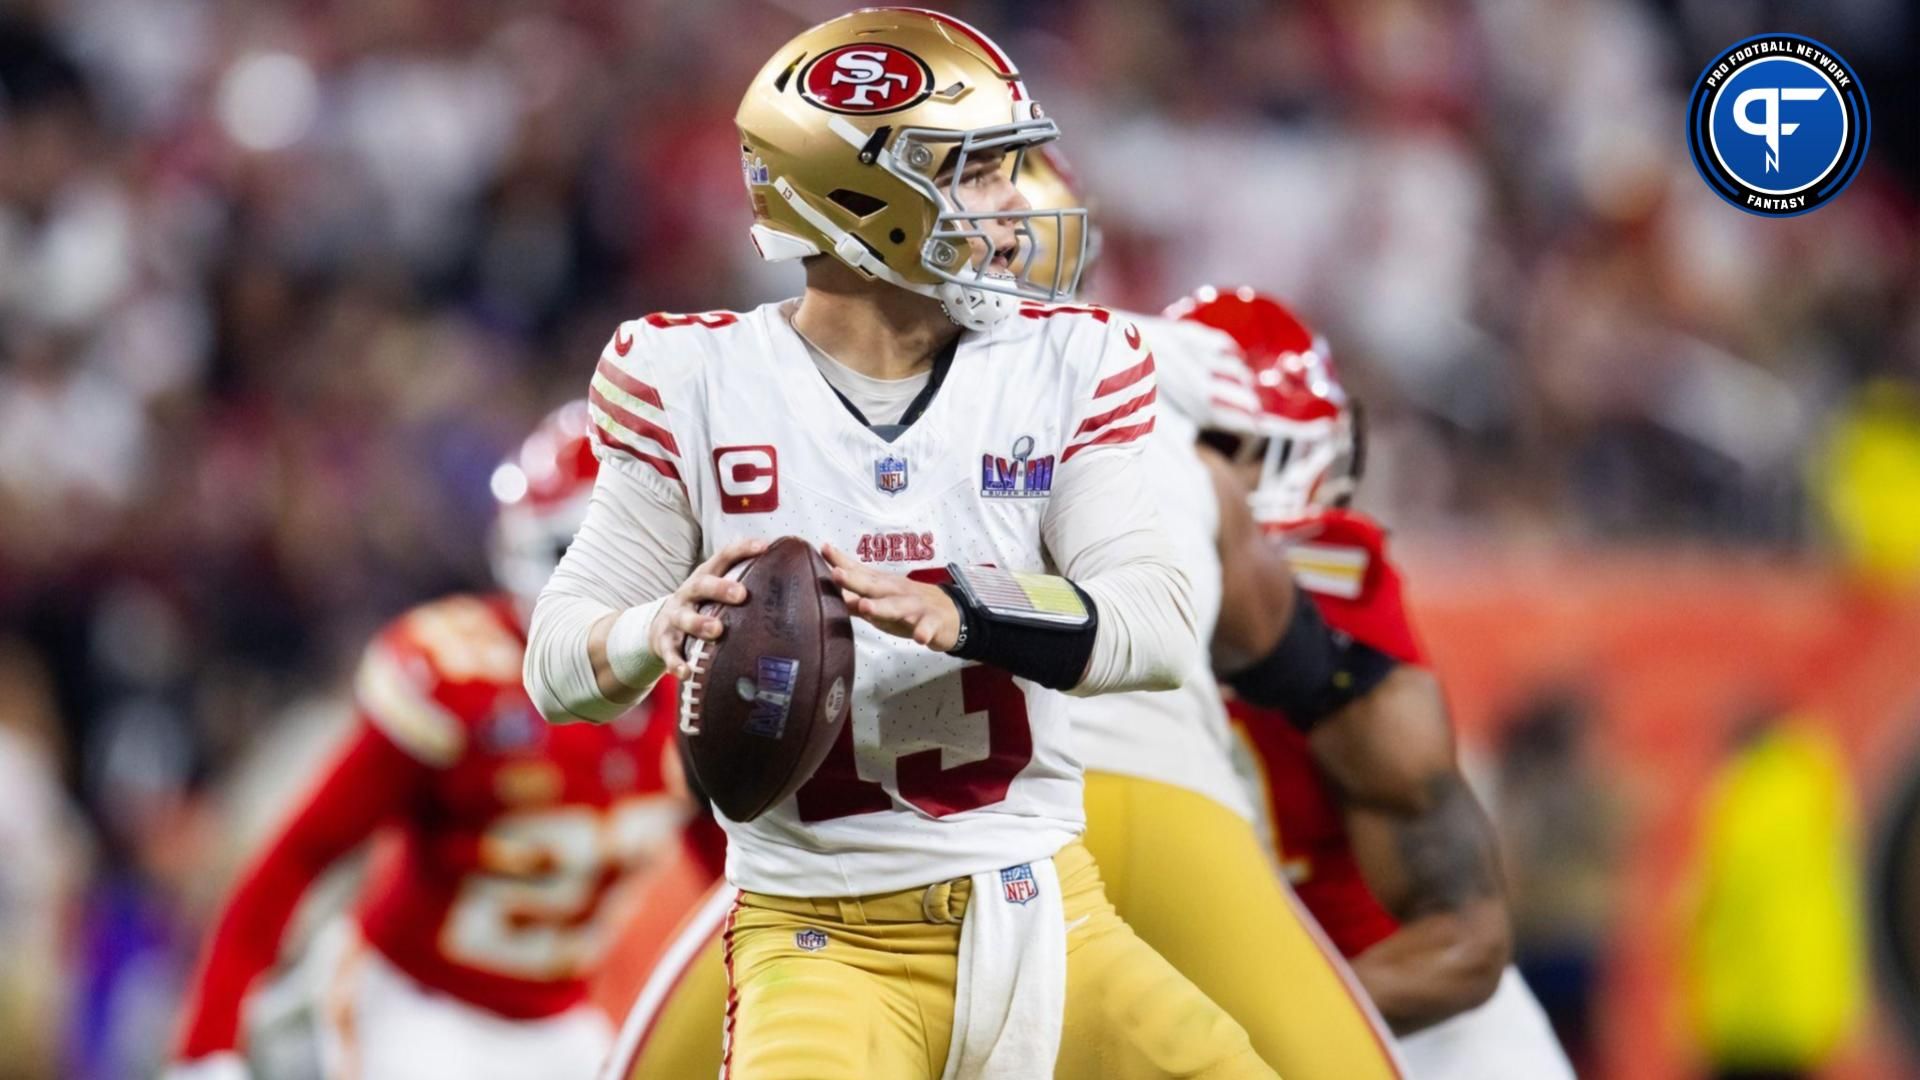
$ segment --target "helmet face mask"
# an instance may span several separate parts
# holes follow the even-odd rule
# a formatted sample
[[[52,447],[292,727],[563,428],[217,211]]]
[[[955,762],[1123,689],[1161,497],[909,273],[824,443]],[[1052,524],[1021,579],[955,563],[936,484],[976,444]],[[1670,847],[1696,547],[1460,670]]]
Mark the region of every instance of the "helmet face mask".
[[[1332,364],[1329,345],[1279,301],[1248,288],[1224,290],[1207,287],[1167,309],[1169,316],[1210,326],[1233,338],[1250,375],[1262,430],[1270,436],[1249,503],[1255,520],[1265,526],[1285,526],[1323,509],[1347,506],[1356,491],[1364,462],[1364,419],[1358,403],[1348,396]]]
[[[1032,208],[1039,210],[1060,210],[1069,212],[1057,217],[1042,216],[1031,221],[1036,233],[1036,249],[1028,268],[1034,281],[1056,285],[1056,299],[1073,299],[1100,254],[1101,234],[1091,215],[1091,208],[1083,198],[1062,155],[1055,145],[1044,145],[1023,154],[1013,180]]]
[[[1048,225],[1055,236],[1076,235],[1066,222],[1079,218],[1084,238],[1084,209],[966,205],[960,186],[969,162],[989,153],[1006,153],[1015,177],[1026,150],[1059,138],[1059,127],[1029,99],[1010,60],[985,36],[951,16],[904,7],[857,11],[806,31],[780,50],[751,84],[736,117],[749,193],[756,213],[753,234],[763,257],[773,260],[829,253],[861,274],[940,300],[953,320],[969,329],[984,329],[1010,314],[1020,300],[1050,301],[1069,297],[1075,285],[1064,258],[1041,260]],[[992,223],[1008,224],[1019,242],[1010,268],[996,268]]]
[[[1281,420],[1272,421],[1274,433],[1249,503],[1255,519],[1263,525],[1282,525],[1298,521],[1317,511],[1348,506],[1356,492],[1361,473],[1362,451],[1360,414],[1356,402],[1349,402],[1349,408],[1334,418],[1302,424]]]
[[[899,142],[907,145],[910,159],[925,158],[927,151],[943,142],[952,142],[951,163],[933,181],[913,172],[901,176],[941,208],[921,252],[921,264],[939,280],[968,289],[983,289],[1027,300],[1054,301],[1070,299],[1078,287],[1078,267],[1083,264],[1086,210],[1081,207],[968,209],[961,187],[970,159],[1003,150],[1012,165],[1004,167],[1015,188],[1039,124],[1052,132],[1045,139],[1058,137],[1050,119],[963,132],[956,140],[951,133],[912,129],[900,133]],[[997,272],[991,268],[996,246],[986,226],[990,221],[1011,224],[1019,247],[1010,273]],[[1068,259],[1051,250],[1059,236],[1079,235],[1083,248]],[[1078,221],[1081,227],[1069,234],[1067,221]]]

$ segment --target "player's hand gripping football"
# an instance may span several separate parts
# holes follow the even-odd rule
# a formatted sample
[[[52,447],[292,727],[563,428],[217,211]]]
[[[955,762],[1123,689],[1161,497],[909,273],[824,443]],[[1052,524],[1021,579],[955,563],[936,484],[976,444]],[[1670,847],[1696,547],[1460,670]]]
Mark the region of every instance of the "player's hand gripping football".
[[[720,618],[700,612],[701,606],[709,602],[737,605],[747,601],[747,590],[737,581],[724,576],[741,561],[762,554],[769,544],[764,539],[740,539],[729,543],[693,569],[686,580],[667,599],[655,616],[649,634],[650,647],[675,677],[683,680],[691,676],[692,670],[682,651],[688,635],[712,642],[721,638],[723,627]]]
[[[841,588],[848,611],[886,633],[918,642],[934,651],[945,652],[955,646],[961,619],[952,599],[942,588],[900,575],[866,567],[830,544],[821,549],[832,570],[833,581]]]

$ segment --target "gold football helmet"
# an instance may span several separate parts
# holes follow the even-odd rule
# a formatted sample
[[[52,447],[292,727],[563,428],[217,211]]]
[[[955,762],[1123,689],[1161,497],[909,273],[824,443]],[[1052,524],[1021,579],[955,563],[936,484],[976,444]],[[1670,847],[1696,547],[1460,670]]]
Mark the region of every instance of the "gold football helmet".
[[[1030,275],[1035,281],[1071,281],[1076,291],[1100,255],[1101,233],[1065,159],[1054,146],[1038,147],[1024,157],[1015,184],[1034,210],[1072,210],[1078,213],[1060,220],[1043,215],[1033,222],[1036,244]]]
[[[967,207],[960,185],[969,156],[999,149],[1016,179],[1027,150],[1058,138],[1059,128],[1030,98],[1010,58],[983,34],[952,16],[913,8],[872,8],[854,12],[809,29],[781,48],[754,78],[736,114],[745,178],[755,218],[751,236],[763,257],[774,261],[829,253],[860,273],[939,300],[957,324],[981,330],[1011,313],[1018,299],[1053,300],[1071,296],[1077,283],[1066,273],[1082,260],[1053,259],[1046,279],[1034,275],[1040,249],[1035,223],[1046,220],[1056,236],[1084,235],[1084,210],[1074,206],[1041,210]],[[993,245],[984,226],[994,220],[1014,222],[1021,248],[1008,273],[992,269]]]

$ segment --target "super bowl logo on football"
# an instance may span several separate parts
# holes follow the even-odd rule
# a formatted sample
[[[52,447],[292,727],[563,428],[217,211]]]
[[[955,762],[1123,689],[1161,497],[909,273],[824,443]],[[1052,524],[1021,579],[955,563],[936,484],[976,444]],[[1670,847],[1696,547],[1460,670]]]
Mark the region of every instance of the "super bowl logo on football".
[[[850,114],[873,114],[897,111],[917,104],[931,93],[934,78],[926,62],[909,52],[881,42],[844,45],[826,52],[810,61],[800,74],[798,82],[801,95],[815,105],[834,112]]]
[[[1824,44],[1797,34],[1768,34],[1737,42],[1711,61],[1697,80],[1688,106],[1689,151],[1698,172],[1719,197],[1748,213],[1786,218],[1824,205],[1846,188],[1863,164],[1872,127],[1866,96],[1851,66]]]
[[[887,455],[875,462],[874,469],[875,486],[880,491],[891,496],[905,490],[908,485],[908,463],[904,458],[893,455]]]
[[[983,453],[981,471],[981,496],[989,498],[1020,498],[1045,497],[1049,495],[1056,456],[1050,454],[1036,458],[1032,456],[1036,441],[1031,436],[1023,435],[1014,440],[1011,458],[999,457],[991,453]]]
[[[1003,889],[1003,894],[1007,902],[1024,905],[1038,896],[1038,886],[1029,863],[1000,869],[1000,878]]]
[[[784,734],[799,666],[798,660],[774,656],[760,656],[757,661],[756,679],[740,678],[735,691],[751,706],[745,729],[748,733],[778,740]]]

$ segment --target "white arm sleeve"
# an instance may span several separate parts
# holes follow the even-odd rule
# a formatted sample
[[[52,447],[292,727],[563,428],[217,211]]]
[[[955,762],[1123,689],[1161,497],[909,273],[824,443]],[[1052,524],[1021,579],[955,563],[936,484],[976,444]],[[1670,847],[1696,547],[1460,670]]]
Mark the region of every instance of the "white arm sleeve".
[[[1199,646],[1189,578],[1175,560],[1152,499],[1142,497],[1143,470],[1137,453],[1125,451],[1090,452],[1074,463],[1073,482],[1057,489],[1042,525],[1044,542],[1061,572],[1091,596],[1097,606],[1099,620],[1086,676],[1070,693],[1080,696],[1119,691],[1176,689],[1199,658]],[[1168,452],[1147,438],[1143,453]]]
[[[624,613],[616,628],[641,619],[650,624],[652,605],[678,588],[699,560],[701,531],[683,491],[616,458],[602,461],[584,523],[535,604],[522,675],[531,699],[549,722],[610,721],[631,707],[632,701],[611,701],[600,692],[586,645],[593,626],[612,612]],[[644,694],[664,671],[662,663],[648,652],[643,625],[639,633],[619,632],[625,652],[615,657],[615,642],[609,640],[609,660],[620,679]]]

